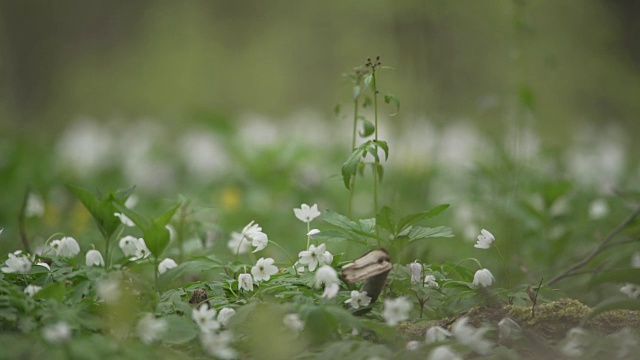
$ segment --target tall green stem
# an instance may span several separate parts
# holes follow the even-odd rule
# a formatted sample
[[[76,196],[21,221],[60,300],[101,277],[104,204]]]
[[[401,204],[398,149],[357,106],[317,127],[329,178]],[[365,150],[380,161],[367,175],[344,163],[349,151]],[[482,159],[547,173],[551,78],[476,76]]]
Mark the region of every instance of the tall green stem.
[[[353,126],[352,137],[351,148],[351,152],[356,146],[357,123],[358,117],[359,97],[354,98],[354,107]],[[352,217],[353,201],[354,197],[355,189],[356,176],[351,177],[350,190],[348,208],[348,215],[350,219]]]
[[[376,80],[376,76],[375,67],[372,70],[372,79],[371,84],[374,95],[373,99],[374,101],[374,120],[375,132],[374,139],[377,143],[378,139],[378,102],[377,98],[378,94]],[[373,189],[374,211],[374,218],[377,213],[378,205],[378,167],[379,165],[377,157],[374,157],[373,180]],[[378,228],[376,226],[376,232],[378,232]]]

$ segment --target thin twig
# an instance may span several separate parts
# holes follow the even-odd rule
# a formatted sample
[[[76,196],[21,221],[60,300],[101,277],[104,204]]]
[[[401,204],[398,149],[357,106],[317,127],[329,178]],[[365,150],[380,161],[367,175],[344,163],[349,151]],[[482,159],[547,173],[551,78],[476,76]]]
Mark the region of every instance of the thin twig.
[[[546,285],[551,285],[560,280],[570,275],[574,271],[584,266],[592,259],[602,252],[606,247],[609,242],[613,239],[630,223],[640,214],[640,205],[622,222],[611,231],[590,254],[584,258],[551,279]]]

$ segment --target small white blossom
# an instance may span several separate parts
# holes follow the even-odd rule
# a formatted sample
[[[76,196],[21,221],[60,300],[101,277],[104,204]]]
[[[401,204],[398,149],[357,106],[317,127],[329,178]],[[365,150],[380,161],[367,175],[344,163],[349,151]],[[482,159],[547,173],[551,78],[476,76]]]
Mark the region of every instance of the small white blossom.
[[[495,241],[495,239],[493,235],[488,231],[482,228],[481,233],[477,238],[478,240],[475,246],[475,248],[484,249],[489,249]]]
[[[400,297],[395,299],[384,299],[384,307],[382,315],[386,322],[390,326],[394,326],[403,321],[409,319],[409,312],[412,308],[412,304],[404,297]]]
[[[236,313],[235,309],[231,308],[226,308],[227,307],[220,309],[220,310],[217,317],[217,321],[223,326],[227,327],[230,320]]]
[[[411,273],[411,282],[414,283],[420,283],[422,277],[422,273],[423,269],[422,264],[421,264],[416,261],[417,262],[410,263],[409,266]]]
[[[426,343],[428,344],[432,343],[441,342],[452,336],[450,332],[443,328],[439,326],[433,326],[428,329],[426,333]]]
[[[105,265],[104,260],[101,254],[98,250],[92,249],[93,250],[89,250],[86,254],[86,265],[90,267],[93,266],[98,266],[100,267]]]
[[[245,274],[240,274],[238,278],[238,290],[253,291],[253,280],[251,275],[249,274],[243,273]]]
[[[231,234],[231,239],[228,241],[227,246],[231,251],[235,255],[248,253],[251,248],[251,242],[244,237],[243,234],[234,231]]]
[[[328,265],[324,265],[319,268],[316,273],[315,280],[315,287],[318,288],[323,285],[328,286],[332,284],[336,284],[339,282],[337,272],[332,267]]]
[[[498,323],[499,335],[499,339],[506,339],[511,338],[513,334],[521,332],[521,327],[514,321],[510,317],[505,317]]]
[[[136,247],[136,248],[134,255],[128,260],[132,261],[135,261],[141,259],[149,257],[151,253],[146,244],[143,238],[138,238],[135,243]]]
[[[474,275],[473,284],[474,287],[486,287],[490,286],[493,282],[494,278],[491,272],[487,269],[482,269],[477,271]]]
[[[15,254],[9,253],[8,258],[5,262],[5,267],[2,267],[2,272],[7,273],[26,273],[31,269],[32,263],[28,257],[18,252],[14,253]]]
[[[436,279],[434,275],[426,275],[424,279],[424,285],[430,288],[438,288],[439,286],[439,285],[436,281]]]
[[[640,286],[634,284],[628,283],[627,284],[620,288],[620,291],[628,296],[633,299],[637,299],[640,295]]]
[[[336,283],[334,283],[327,286],[325,286],[322,297],[325,297],[330,299],[334,298],[337,294],[339,290],[339,285]]]
[[[258,282],[259,281],[269,281],[270,277],[278,272],[278,268],[273,265],[275,259],[269,258],[260,258],[257,262],[255,266],[252,267],[251,272],[253,276],[254,281]]]
[[[136,329],[137,334],[140,338],[143,343],[148,344],[152,343],[160,338],[164,332],[168,330],[168,326],[165,320],[156,318],[153,314],[149,313],[145,313],[141,319],[137,322]]]
[[[67,342],[71,338],[72,332],[71,328],[66,322],[60,321],[58,323],[46,326],[42,331],[44,339],[48,342],[54,344],[61,344]]]
[[[29,218],[30,217],[43,217],[45,210],[45,205],[43,200],[41,196],[34,193],[29,193],[25,209],[25,216]]]
[[[135,255],[137,250],[137,245],[138,239],[134,237],[129,235],[124,237],[120,239],[119,244],[119,246],[123,252],[126,257],[131,257]]]
[[[166,258],[160,262],[158,266],[158,271],[160,274],[164,274],[167,270],[172,269],[177,267],[178,265],[173,259],[169,258]]]
[[[126,199],[126,200],[124,204],[125,207],[131,209],[137,205],[139,199],[137,195],[133,194]]]
[[[410,351],[414,351],[419,349],[421,345],[421,343],[420,341],[412,340],[413,341],[409,341],[406,345],[406,349]]]
[[[32,297],[38,292],[42,289],[42,287],[34,285],[28,285],[24,290],[24,292],[27,296]]]
[[[263,249],[267,246],[268,242],[268,236],[263,232],[261,227],[253,222],[252,220],[249,224],[244,227],[241,233],[244,239],[251,242],[252,246],[257,247],[253,252],[257,252]]]
[[[290,313],[292,314],[288,314],[283,317],[283,324],[290,329],[296,332],[301,332],[304,328],[305,324],[304,323],[298,314],[294,313]]]
[[[56,255],[62,257],[67,258],[71,258],[76,256],[80,252],[80,248],[77,242],[74,238],[70,237],[64,237],[60,240],[53,240],[49,245]]]
[[[309,223],[322,214],[318,210],[317,203],[310,207],[306,204],[302,204],[300,209],[296,208],[293,210],[296,217],[302,222]]]
[[[209,307],[208,303],[203,303],[196,309],[192,309],[192,318],[199,327],[202,332],[214,332],[220,329],[221,325],[220,323],[216,318],[217,311],[214,309]]]
[[[234,349],[230,347],[230,343],[232,342],[233,338],[232,334],[228,331],[224,331],[219,333],[211,332],[200,334],[200,342],[206,353],[220,359],[233,359],[237,357],[237,353]]]
[[[596,220],[604,218],[609,212],[609,206],[605,200],[600,198],[595,200],[590,204],[589,209],[589,218],[592,220]]]
[[[120,222],[126,226],[130,227],[134,227],[135,225],[131,219],[125,215],[126,214],[116,212],[116,213],[113,214],[120,219]]]
[[[466,317],[462,317],[456,321],[452,327],[452,333],[458,342],[472,349],[479,354],[486,355],[490,353],[493,343],[483,338],[485,333],[491,329],[487,328],[481,328],[477,329],[471,326],[467,325],[469,319]]]
[[[47,268],[50,272],[51,270],[50,265],[44,262],[40,262],[36,263],[37,266],[41,266]]]
[[[319,266],[330,264],[333,259],[333,256],[325,250],[327,245],[321,244],[317,247],[311,243],[308,250],[302,251],[299,254],[299,263],[308,266],[309,271],[313,271]],[[327,258],[327,253],[330,257],[330,259]]]
[[[462,357],[453,351],[450,347],[446,346],[438,346],[437,348],[433,349],[429,355],[428,360],[462,360]]]
[[[636,251],[632,256],[631,265],[634,268],[640,268],[640,251]]]
[[[352,308],[357,309],[361,307],[362,306],[367,306],[369,305],[371,301],[371,297],[367,296],[367,292],[366,291],[360,292],[356,290],[352,290],[350,295],[351,297],[344,302],[350,305]]]
[[[96,291],[98,298],[102,300],[108,304],[114,304],[119,300],[122,295],[122,285],[119,279],[113,276],[111,277],[102,279],[97,282]]]
[[[315,234],[316,235],[320,233],[321,231],[318,229],[312,229],[307,233],[307,237],[308,236],[312,238],[313,238]]]
[[[579,357],[583,355],[585,348],[589,342],[587,333],[583,329],[579,328],[572,328],[567,334],[565,338],[565,342],[561,349],[563,354],[569,357]]]

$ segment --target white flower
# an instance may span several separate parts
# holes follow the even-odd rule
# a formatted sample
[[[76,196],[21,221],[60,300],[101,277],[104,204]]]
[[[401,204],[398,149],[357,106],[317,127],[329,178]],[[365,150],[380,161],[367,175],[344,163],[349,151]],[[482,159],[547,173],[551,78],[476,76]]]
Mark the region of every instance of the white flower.
[[[236,313],[236,311],[232,308],[227,308],[225,307],[220,310],[217,317],[217,321],[223,326],[227,327],[230,320]]]
[[[55,255],[66,258],[71,258],[76,256],[80,252],[80,248],[77,242],[74,238],[70,237],[64,237],[60,240],[54,240],[50,243],[50,247],[55,251]]]
[[[96,291],[98,298],[103,300],[106,304],[113,304],[117,302],[120,298],[122,294],[122,288],[121,283],[119,279],[113,276],[102,279],[97,282]]]
[[[28,285],[24,290],[24,292],[27,296],[32,297],[38,292],[42,289],[42,287],[34,285]]]
[[[233,339],[232,334],[228,331],[224,331],[219,333],[212,332],[206,333],[201,333],[200,338],[201,344],[207,354],[214,356],[220,359],[232,359],[237,357],[237,354],[235,350],[229,346]]]
[[[426,342],[427,344],[432,343],[439,342],[443,341],[452,336],[450,332],[443,328],[439,326],[433,326],[428,329],[426,333]]]
[[[29,193],[27,200],[27,203],[25,209],[25,217],[41,217],[44,213],[45,209],[45,205],[43,200],[41,196],[34,193]]]
[[[251,272],[253,276],[254,281],[258,282],[259,281],[268,281],[270,278],[270,276],[275,274],[278,272],[278,268],[272,264],[275,262],[272,258],[261,258],[257,261],[256,265],[252,267]]]
[[[371,301],[371,297],[367,296],[367,292],[366,291],[360,292],[356,290],[352,290],[350,295],[351,297],[344,302],[350,305],[352,308],[357,309],[362,306],[367,306],[369,305]]]
[[[126,200],[124,204],[125,207],[131,209],[137,205],[139,199],[137,195],[133,194],[126,199]]]
[[[267,246],[268,242],[268,236],[263,232],[261,227],[257,224],[254,224],[254,221],[252,221],[242,229],[241,235],[248,241],[251,241],[252,246],[257,248],[253,251],[254,253],[263,249]]]
[[[325,266],[320,267],[316,273],[315,280],[315,287],[318,288],[322,285],[328,286],[332,284],[336,284],[339,282],[337,272],[332,267],[328,265],[323,265]]]
[[[130,257],[135,255],[137,250],[137,245],[138,239],[132,236],[126,236],[122,238],[121,238],[119,242],[119,246],[123,252],[125,256],[126,257]]]
[[[640,286],[634,284],[628,283],[627,284],[620,288],[620,291],[628,296],[633,299],[637,299],[640,295]]]
[[[126,214],[116,212],[116,213],[113,214],[120,219],[120,222],[126,226],[130,227],[134,227],[135,225],[131,219],[125,215]]]
[[[320,232],[320,230],[318,229],[311,229],[307,234],[307,236],[311,237],[312,238],[314,237],[312,236],[319,234]]]
[[[489,249],[495,241],[495,239],[493,235],[488,231],[484,229],[482,229],[480,234],[477,238],[478,240],[474,247],[476,248],[483,249]]]
[[[498,323],[499,335],[499,339],[505,339],[510,338],[513,334],[521,332],[521,327],[514,321],[510,317],[505,317]]]
[[[170,258],[166,258],[160,262],[158,266],[158,271],[160,274],[164,274],[167,270],[175,268],[178,266],[176,262],[172,259]]]
[[[461,357],[447,346],[438,346],[437,348],[433,349],[429,355],[428,360],[462,360],[462,357]]]
[[[565,338],[565,342],[561,349],[562,353],[569,357],[580,357],[584,352],[584,348],[588,345],[588,341],[587,334],[583,329],[579,328],[572,328],[567,334]]]
[[[169,328],[165,320],[156,318],[153,314],[149,313],[145,313],[142,317],[138,322],[136,328],[137,335],[141,339],[143,343],[148,344],[152,343],[158,339]]]
[[[414,351],[420,348],[421,344],[421,342],[420,341],[412,340],[413,341],[409,341],[406,345],[406,349],[410,351]]]
[[[306,204],[302,204],[300,209],[293,209],[295,215],[301,222],[309,223],[322,214],[318,210],[317,203],[310,207]]]
[[[403,321],[409,318],[409,312],[412,308],[412,304],[404,297],[400,297],[395,299],[384,299],[384,307],[382,315],[386,322],[390,326],[394,326]]]
[[[202,332],[212,332],[217,331],[221,327],[220,323],[216,318],[217,313],[215,309],[209,308],[209,304],[203,303],[196,309],[192,309],[192,318],[194,321],[200,328]]]
[[[238,290],[253,291],[253,280],[250,274],[249,274],[243,273],[245,274],[240,274],[238,278]]]
[[[474,287],[485,287],[489,286],[493,283],[494,279],[494,278],[491,272],[487,269],[482,269],[477,271],[474,275],[473,284]]]
[[[325,251],[326,245],[321,243],[317,248],[315,245],[311,244],[308,250],[302,251],[299,254],[299,264],[308,265],[309,271],[314,271],[319,265],[330,264],[329,260],[325,254],[328,253]],[[331,258],[332,261],[332,255]]]
[[[41,266],[47,268],[50,272],[51,270],[50,265],[44,262],[40,262],[36,263],[37,266]]]
[[[636,251],[632,256],[631,265],[634,268],[640,268],[640,251]]]
[[[305,324],[304,323],[298,314],[294,313],[290,313],[292,314],[288,314],[283,317],[283,324],[290,329],[296,332],[301,332],[304,328]]]
[[[606,201],[602,199],[597,199],[592,202],[591,203],[589,207],[589,218],[592,220],[597,220],[605,217],[609,212],[609,207]]]
[[[231,238],[227,244],[227,246],[233,254],[243,254],[248,253],[251,248],[251,242],[245,238],[243,234],[234,231],[231,234]]]
[[[434,275],[426,275],[424,279],[424,282],[425,286],[432,288],[438,288],[439,286],[439,285],[436,281],[436,279]]]
[[[68,324],[60,320],[58,323],[51,325],[45,327],[42,332],[45,339],[47,341],[54,344],[61,344],[67,341],[71,338],[72,333],[71,328]]]
[[[137,238],[135,242],[136,249],[134,255],[128,260],[133,261],[135,261],[140,259],[147,258],[151,253],[149,249],[147,247],[145,242],[143,238]]]
[[[414,263],[409,264],[409,266],[411,273],[411,282],[414,283],[420,283],[422,276],[422,272],[423,268],[421,263],[416,262],[412,262]]]
[[[325,265],[331,265],[333,261],[333,256],[329,251],[325,251],[323,254],[325,259],[324,263],[321,262],[321,265],[327,264]]]
[[[8,258],[5,262],[5,266],[1,270],[5,273],[24,273],[28,272],[31,268],[32,264],[29,258],[25,255],[19,253],[15,254],[9,253]]]
[[[93,266],[103,266],[105,265],[104,260],[101,254],[98,250],[92,249],[93,250],[89,250],[86,254],[86,265],[90,267]]]
[[[339,285],[336,283],[334,283],[327,286],[325,286],[322,297],[325,297],[330,299],[334,298],[337,294],[339,290]]]
[[[476,352],[482,355],[486,355],[489,354],[493,345],[490,341],[483,339],[484,334],[490,329],[488,328],[483,328],[477,329],[471,326],[467,325],[469,319],[466,317],[462,317],[456,321],[456,322],[452,327],[452,333],[458,342],[472,349]]]

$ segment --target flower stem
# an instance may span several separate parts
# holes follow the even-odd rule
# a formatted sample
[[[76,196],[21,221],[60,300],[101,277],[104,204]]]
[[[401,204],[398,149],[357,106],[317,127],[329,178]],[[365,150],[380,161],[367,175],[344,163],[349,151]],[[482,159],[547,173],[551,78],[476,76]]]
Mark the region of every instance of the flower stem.
[[[295,262],[284,249],[284,248],[272,240],[270,240],[270,243],[274,244],[277,247],[285,254],[290,261],[292,265],[294,268],[295,270]],[[297,270],[296,271],[297,273]]]

